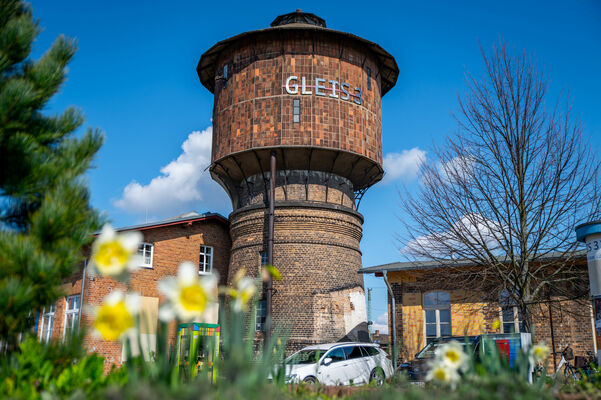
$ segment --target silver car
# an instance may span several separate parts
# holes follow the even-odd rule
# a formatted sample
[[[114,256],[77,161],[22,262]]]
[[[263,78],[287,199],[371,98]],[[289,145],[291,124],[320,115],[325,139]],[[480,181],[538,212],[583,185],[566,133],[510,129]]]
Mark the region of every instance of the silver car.
[[[287,383],[297,383],[301,382],[312,383],[319,383],[327,385],[362,385],[373,381],[379,386],[394,375],[392,364],[386,353],[375,344],[369,343],[347,342],[345,343],[335,343],[323,344],[306,347],[290,356],[285,360],[286,378]]]

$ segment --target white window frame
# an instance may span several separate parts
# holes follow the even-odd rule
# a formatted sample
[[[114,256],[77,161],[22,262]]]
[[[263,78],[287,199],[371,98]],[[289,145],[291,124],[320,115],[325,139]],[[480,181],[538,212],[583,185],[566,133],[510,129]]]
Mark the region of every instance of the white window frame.
[[[63,328],[63,340],[70,329],[75,329],[73,330],[79,329],[79,316],[81,308],[81,297],[78,293],[77,295],[73,295],[65,297],[65,312]],[[77,298],[78,307],[72,309],[68,308],[69,306],[69,298]],[[70,315],[74,315],[73,321],[70,328],[66,325]]]
[[[143,242],[139,245],[137,254],[140,256],[140,267],[144,268],[148,268],[152,269],[153,267],[154,243],[144,242]],[[146,263],[145,261],[146,257],[145,256],[146,246],[150,246],[150,263]]]
[[[427,343],[428,339],[427,331],[426,312],[429,311],[435,311],[435,316],[436,338],[442,337],[441,333],[441,329],[440,310],[449,310],[449,316],[450,316],[448,324],[451,330],[451,337],[452,335],[452,319],[450,297],[450,292],[442,290],[436,290],[423,293],[422,298],[423,320],[423,331],[424,343]],[[425,295],[428,293],[437,293],[442,292],[449,294],[449,305],[425,305]]]
[[[520,333],[520,326],[522,321],[519,318],[519,311],[518,306],[507,305],[505,306],[501,305],[499,312],[499,319],[501,323],[500,325],[501,329],[501,333]],[[503,308],[511,308],[513,312],[513,318],[514,332],[505,332],[505,324],[510,322],[505,322],[503,316]]]
[[[45,343],[49,342],[52,337],[53,330],[54,326],[55,316],[55,304],[51,304],[53,305],[48,306],[48,311],[46,311],[46,307],[43,308],[41,318],[40,329],[39,327],[40,334],[39,341]],[[50,322],[50,330],[46,332],[44,329],[44,322],[47,316]]]
[[[212,273],[213,269],[214,249],[212,246],[200,245],[199,254],[199,275],[208,275]],[[209,253],[207,253],[207,249],[211,249]],[[210,259],[207,263],[207,256]]]
[[[499,310],[500,332],[503,333],[521,333],[520,327],[521,323],[520,315],[518,307],[515,303],[510,297],[508,291],[502,290],[499,296],[499,301],[500,305]],[[513,318],[514,332],[505,332],[505,323],[503,316],[503,309],[509,309],[510,307],[513,312]]]
[[[262,298],[257,303],[257,305],[255,311],[255,331],[260,332],[264,330],[264,323],[266,323],[266,299]],[[260,322],[263,318],[264,317],[265,317],[265,321],[261,322]]]

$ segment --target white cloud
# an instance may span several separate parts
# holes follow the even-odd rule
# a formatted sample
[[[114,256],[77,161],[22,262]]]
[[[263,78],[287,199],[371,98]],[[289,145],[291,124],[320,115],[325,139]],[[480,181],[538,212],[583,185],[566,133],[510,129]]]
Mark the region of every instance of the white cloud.
[[[121,198],[113,201],[115,206],[131,214],[146,215],[156,218],[171,217],[191,210],[204,211],[223,211],[229,209],[230,203],[224,190],[210,178],[210,174],[207,168],[210,164],[210,160],[212,136],[212,126],[202,131],[195,131],[191,133],[182,145],[182,152],[176,159],[160,169],[161,174],[154,178],[146,186],[133,180],[124,188]]]
[[[469,181],[472,177],[475,161],[474,156],[457,156],[444,163],[439,165],[440,174],[450,183],[464,183]]]
[[[378,316],[373,323],[372,328],[372,332],[379,330],[380,334],[388,334],[389,329],[388,324],[388,315],[387,313],[383,313]]]
[[[447,231],[420,236],[408,243],[400,252],[406,254],[418,255],[429,254],[436,257],[445,257],[452,256],[453,252],[460,254],[474,252],[466,247],[465,242],[475,244],[469,248],[483,249],[485,247],[494,252],[500,248],[500,244],[499,240],[503,237],[504,228],[497,223],[484,217],[479,214],[474,213],[465,215],[460,219]]]
[[[424,163],[426,159],[426,152],[416,147],[409,150],[404,150],[400,153],[388,153],[384,158],[383,162],[385,174],[382,182],[386,184],[400,179],[406,181],[414,179],[418,176],[422,163]]]

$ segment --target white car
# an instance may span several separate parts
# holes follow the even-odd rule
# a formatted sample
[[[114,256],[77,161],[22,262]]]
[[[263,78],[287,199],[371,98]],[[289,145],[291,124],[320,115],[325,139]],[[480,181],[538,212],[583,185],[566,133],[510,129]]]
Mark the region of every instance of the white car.
[[[345,342],[347,343],[333,343],[309,346],[293,354],[285,360],[286,378],[287,383],[320,383],[326,385],[361,385],[374,381],[379,386],[394,375],[392,364],[386,353],[375,344],[369,343]]]

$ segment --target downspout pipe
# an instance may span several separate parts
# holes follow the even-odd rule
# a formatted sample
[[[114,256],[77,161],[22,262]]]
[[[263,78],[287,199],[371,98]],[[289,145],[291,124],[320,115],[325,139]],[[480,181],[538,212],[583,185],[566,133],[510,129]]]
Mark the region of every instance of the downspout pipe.
[[[87,263],[87,259],[88,258],[84,259],[84,265],[82,275],[81,292],[80,296],[79,313],[78,320],[79,328],[81,328],[81,317],[83,309],[84,297],[85,283],[86,279]]]
[[[393,368],[396,373],[397,367],[397,360],[398,352],[397,354],[396,323],[396,309],[395,298],[390,284],[387,277],[387,271],[383,271],[383,277],[388,290],[389,295],[391,300],[391,336],[390,334],[392,345],[392,358]]]
[[[274,150],[270,154],[269,202],[268,225],[268,264],[273,266],[274,236],[274,220],[275,198],[276,161],[276,155]],[[272,312],[273,281],[270,273],[268,279],[265,285],[266,313],[266,321],[264,329],[264,344],[266,350],[271,342]]]

